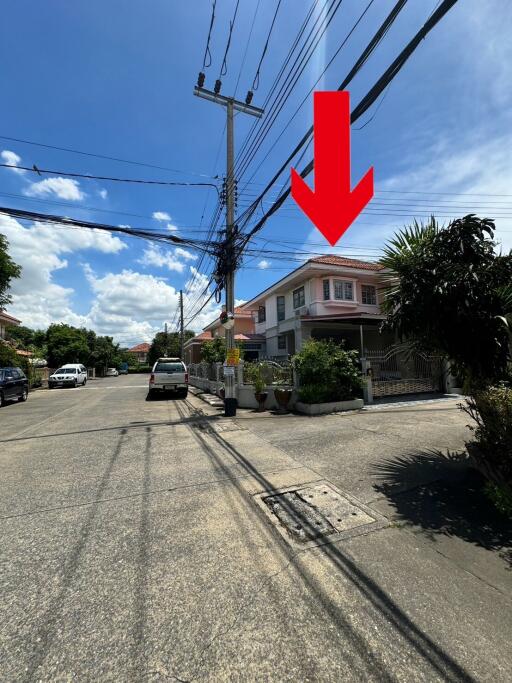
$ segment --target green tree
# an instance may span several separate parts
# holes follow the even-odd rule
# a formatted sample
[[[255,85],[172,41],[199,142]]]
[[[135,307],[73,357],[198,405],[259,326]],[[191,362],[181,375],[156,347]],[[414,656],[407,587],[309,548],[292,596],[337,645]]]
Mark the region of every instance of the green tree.
[[[80,363],[87,364],[90,357],[90,350],[88,344],[87,330],[83,329],[79,329],[66,324],[51,324],[47,331],[48,361],[49,367],[55,368],[66,363]]]
[[[9,255],[8,250],[8,242],[5,236],[0,233],[0,309],[1,309],[11,302],[11,298],[8,294],[11,280],[20,277],[21,271],[21,267],[14,262]]]
[[[168,333],[162,332],[158,332],[155,336],[151,344],[148,354],[148,363],[153,364],[158,358],[167,356],[170,357],[181,357],[181,351],[180,334],[177,332]],[[184,340],[185,342],[196,335],[190,330],[184,330]]]
[[[472,214],[453,221],[447,227],[440,227],[433,216],[427,224],[417,222],[401,231],[386,245],[381,263],[387,270],[383,308],[388,317],[384,327],[394,331],[403,339],[423,350],[442,354],[454,362],[457,370],[475,386],[486,385],[504,377],[509,359],[508,331],[503,322],[507,313],[503,293],[504,288],[512,281],[512,255],[496,255],[494,240],[494,222],[489,219],[481,219]]]
[[[209,363],[222,362],[226,359],[226,343],[224,337],[216,337],[203,343],[201,349],[201,360]]]
[[[98,336],[94,335],[94,339],[88,332],[89,343],[93,345],[90,346],[89,365],[99,368],[117,367],[121,364],[122,359],[118,344],[114,344],[112,336]]]

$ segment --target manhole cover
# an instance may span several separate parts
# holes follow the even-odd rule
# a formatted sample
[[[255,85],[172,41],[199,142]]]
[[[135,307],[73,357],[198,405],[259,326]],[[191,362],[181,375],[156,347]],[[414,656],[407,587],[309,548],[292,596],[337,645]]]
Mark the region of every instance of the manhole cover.
[[[376,523],[380,516],[356,501],[350,496],[341,493],[328,483],[318,482],[266,495],[261,498],[267,509],[277,517],[281,526],[295,539],[302,542],[318,541],[323,538],[335,540],[341,536],[351,535],[351,531],[361,527],[367,527]]]

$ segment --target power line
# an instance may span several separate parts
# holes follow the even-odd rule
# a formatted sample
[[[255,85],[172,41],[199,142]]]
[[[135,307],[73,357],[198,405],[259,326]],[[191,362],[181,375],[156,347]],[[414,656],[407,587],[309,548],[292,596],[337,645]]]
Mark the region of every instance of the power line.
[[[270,39],[278,12],[281,4],[281,0],[278,1],[273,17],[267,37],[258,65],[254,79],[253,78],[252,90],[257,90],[259,86],[260,74],[260,70],[265,56],[267,51]]]
[[[180,174],[191,175],[208,178],[212,177],[205,174],[189,171],[185,171],[157,165],[145,162],[131,160],[100,154],[88,152],[81,150],[42,143],[14,137],[0,135],[0,139],[6,140],[19,143],[49,149],[80,155],[132,165],[156,169]]]
[[[211,53],[209,48],[210,40],[215,18],[215,9],[217,0],[213,0],[212,7],[212,11],[210,23],[205,51],[203,59],[202,69],[208,68],[212,62]],[[209,63],[207,64],[206,62],[209,57]]]
[[[249,180],[251,180],[264,163],[288,128],[299,112],[317,85],[348,41],[372,5],[375,0],[370,0],[344,39],[340,44],[334,54],[313,85],[306,94],[273,143],[270,149],[254,171]],[[245,169],[241,173],[245,172],[260,148],[271,127],[273,126],[277,117],[284,105],[284,102],[275,116],[272,122],[268,127],[266,133],[257,145],[256,149],[252,152],[251,157],[245,165]],[[404,0],[403,4],[408,1]]]
[[[228,37],[224,55],[223,60],[219,74],[219,82],[221,77],[227,74],[227,58],[231,42],[232,34],[235,23],[239,5],[239,0],[236,0],[236,4],[232,20],[230,21],[230,25]]]
[[[7,207],[0,207],[0,214],[4,214],[16,219],[37,222],[49,223],[64,228],[77,228],[92,229],[115,234],[122,234],[131,237],[136,237],[150,241],[164,243],[168,244],[183,245],[200,250],[206,250],[215,255],[218,253],[218,246],[201,240],[195,240],[170,234],[163,234],[147,229],[117,226],[83,220],[72,219],[68,217],[29,211]]]
[[[10,164],[0,163],[0,167],[22,170],[38,174],[38,175],[45,174],[77,178],[125,183],[166,186],[213,187],[218,191],[218,187],[215,183],[199,182],[169,181],[137,179],[133,179],[105,176],[100,176],[89,174],[83,174],[74,172],[60,171],[39,168],[34,163],[34,167],[28,167]]]
[[[346,88],[368,60],[374,51],[383,39],[408,0],[398,0],[392,9],[376,32],[352,68],[338,88],[338,90],[342,90]],[[288,171],[289,165],[301,148],[308,144],[312,137],[313,131],[312,125],[278,171],[260,194],[260,198],[265,195],[280,176],[286,168]]]
[[[351,123],[355,122],[375,101],[384,89],[399,72],[420,43],[454,5],[458,0],[444,0],[421,28],[358,104],[351,114]],[[275,202],[272,206],[256,224],[247,235],[244,244],[248,242],[253,235],[261,229],[270,216],[277,211],[289,195],[291,191],[289,187]],[[262,197],[284,170],[289,162],[304,144],[309,136],[307,133],[292,154],[260,195]],[[299,175],[304,178],[310,173],[315,163],[311,160]],[[246,212],[248,219],[251,212]],[[340,89],[344,89],[343,83]],[[396,5],[392,12],[396,10]]]
[[[333,0],[324,15],[323,13],[324,7],[314,23],[307,37],[288,74],[286,85],[277,94],[262,123],[261,128],[248,148],[243,152],[236,169],[236,174],[240,178],[247,168],[248,164],[267,135],[305,69],[328,28],[344,0]]]

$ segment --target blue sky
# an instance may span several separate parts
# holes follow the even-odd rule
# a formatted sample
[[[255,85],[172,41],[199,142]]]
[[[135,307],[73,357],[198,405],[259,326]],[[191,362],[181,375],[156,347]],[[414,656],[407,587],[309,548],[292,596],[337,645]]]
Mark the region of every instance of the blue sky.
[[[224,109],[191,95],[203,57],[211,10],[210,0],[190,2],[117,0],[80,2],[28,0],[3,7],[0,84],[4,102],[0,119],[0,135],[162,166],[170,171],[126,164],[0,139],[2,162],[105,176],[209,182],[209,177],[225,173]],[[509,38],[512,6],[502,0],[461,0],[429,35],[379,101],[352,128],[352,183],[356,183],[371,164],[375,170],[376,197],[333,250],[290,200],[260,233],[272,248],[283,239],[287,249],[375,257],[385,240],[404,224],[433,212],[443,220],[472,211],[496,218],[499,241],[506,250],[512,246],[511,79],[512,50]],[[41,224],[32,225],[0,217],[0,231],[8,235],[13,256],[23,267],[23,277],[14,284],[11,311],[31,327],[45,326],[54,320],[86,325],[129,345],[150,339],[155,331],[174,321],[179,288],[185,289],[185,316],[195,312],[194,303],[207,284],[212,264],[190,250],[163,249],[137,240]],[[136,186],[61,177],[40,177],[10,169],[0,169],[0,198],[2,205],[120,225],[153,228],[195,238],[209,225],[215,203],[215,192],[204,189]],[[311,95],[277,142],[283,128],[367,3],[361,0],[344,0],[254,160],[240,179],[241,206],[245,205],[286,157],[313,120]],[[243,99],[253,79],[277,0],[240,0],[222,91]],[[433,0],[409,0],[399,19],[350,87],[352,105],[356,104],[438,4]],[[282,0],[253,103],[261,106],[313,0]],[[336,88],[394,2],[376,0],[316,89]],[[262,254],[246,261],[237,276],[236,298],[245,301],[298,264],[278,261]],[[212,88],[219,71],[235,0],[218,0],[211,44],[212,64],[206,71],[206,87]],[[250,130],[254,119],[238,114],[235,133],[237,150]],[[212,300],[191,325],[198,330],[219,312]],[[319,0],[316,12],[329,3]]]

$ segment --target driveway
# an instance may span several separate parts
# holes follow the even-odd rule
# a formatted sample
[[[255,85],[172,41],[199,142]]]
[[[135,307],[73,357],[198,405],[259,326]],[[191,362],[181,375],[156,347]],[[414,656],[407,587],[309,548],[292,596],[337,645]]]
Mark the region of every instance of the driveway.
[[[137,375],[92,381],[83,389],[33,392],[26,404],[9,405],[1,411],[0,467],[1,561],[1,681],[103,680],[146,681],[236,680],[313,681],[508,680],[512,662],[509,643],[512,622],[510,573],[499,549],[459,540],[504,566],[493,579],[460,564],[421,531],[416,520],[405,521],[395,502],[396,485],[406,496],[433,477],[421,473],[400,484],[391,465],[415,449],[459,449],[465,436],[464,419],[452,408],[400,409],[326,418],[224,419],[198,399],[146,401],[146,378]],[[313,484],[325,482],[386,517],[369,531],[355,529],[336,542],[306,548],[290,541],[276,519],[263,509],[259,493]],[[454,481],[461,475],[455,463]]]

